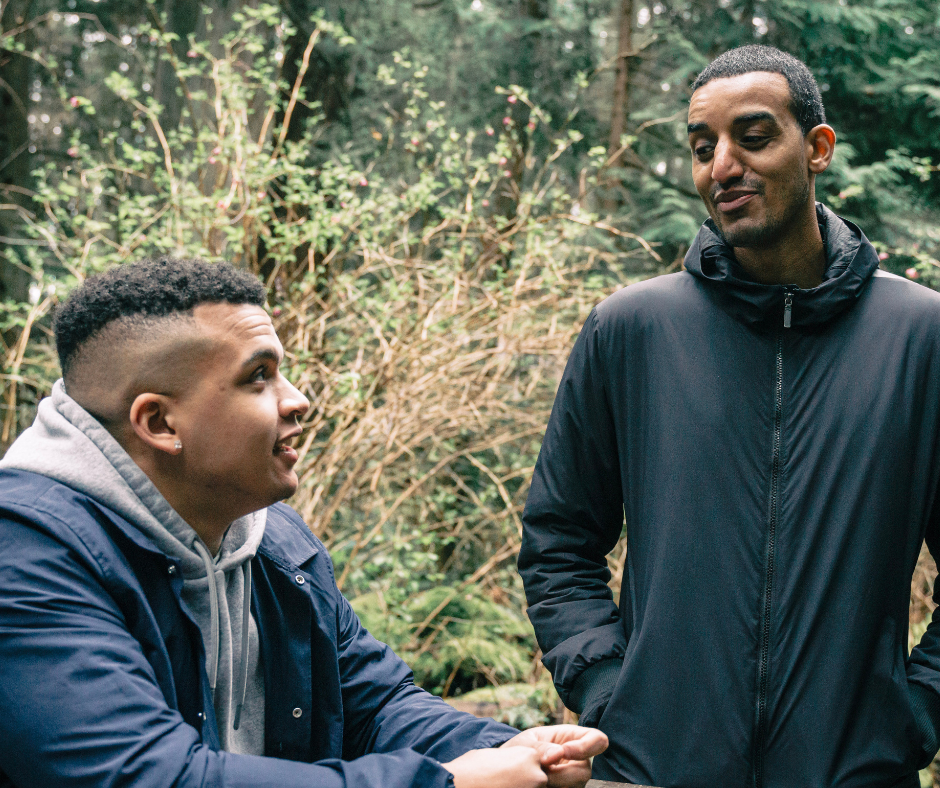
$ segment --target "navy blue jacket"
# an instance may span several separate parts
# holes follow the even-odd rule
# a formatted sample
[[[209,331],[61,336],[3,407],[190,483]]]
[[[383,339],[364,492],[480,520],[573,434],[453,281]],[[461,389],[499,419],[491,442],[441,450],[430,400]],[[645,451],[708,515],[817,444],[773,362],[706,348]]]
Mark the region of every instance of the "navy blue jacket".
[[[708,222],[685,259],[688,270],[626,287],[595,307],[581,332],[562,379],[529,492],[519,564],[544,660],[564,700],[610,736],[610,748],[593,763],[595,777],[673,788],[917,786],[917,772],[936,751],[940,704],[940,615],[910,656],[907,651],[910,580],[922,543],[940,555],[940,294],[878,270],[877,254],[858,229],[819,207],[828,260],[827,281],[811,290],[749,282]],[[612,600],[606,556],[619,540],[624,520],[628,541],[619,606]]]
[[[403,788],[414,786],[442,788],[453,784],[451,775],[440,765],[473,748],[495,746],[517,733],[509,727],[461,713],[414,685],[411,671],[393,652],[368,634],[336,586],[328,553],[289,506],[271,506],[263,539],[253,563],[252,612],[259,628],[265,684],[265,757],[220,753],[200,633],[180,600],[182,581],[177,567],[125,519],[86,496],[39,474],[0,470],[0,787],[81,786],[299,788]]]

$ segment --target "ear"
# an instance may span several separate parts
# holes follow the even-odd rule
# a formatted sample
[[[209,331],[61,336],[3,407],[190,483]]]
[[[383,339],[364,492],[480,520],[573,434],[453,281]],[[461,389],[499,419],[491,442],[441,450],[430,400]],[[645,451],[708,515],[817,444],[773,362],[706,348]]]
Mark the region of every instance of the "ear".
[[[171,410],[171,402],[168,396],[152,393],[143,393],[136,397],[131,406],[129,416],[131,426],[138,438],[150,447],[171,455],[177,455],[182,451],[177,446],[177,435],[173,426],[174,420]]]
[[[805,137],[805,141],[807,152],[807,160],[809,172],[814,175],[818,175],[826,170],[830,164],[833,156],[836,139],[835,131],[827,124],[821,124],[810,130]]]

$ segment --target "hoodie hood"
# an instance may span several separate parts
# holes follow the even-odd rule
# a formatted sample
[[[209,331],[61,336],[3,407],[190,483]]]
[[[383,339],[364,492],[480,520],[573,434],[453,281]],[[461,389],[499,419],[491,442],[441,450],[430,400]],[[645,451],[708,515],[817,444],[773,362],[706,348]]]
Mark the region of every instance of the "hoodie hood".
[[[34,472],[47,476],[91,497],[135,525],[164,554],[178,563],[183,579],[182,597],[201,631],[206,654],[206,668],[215,703],[220,739],[224,750],[259,753],[263,752],[263,723],[261,745],[246,740],[257,738],[258,715],[263,716],[263,690],[256,625],[250,616],[251,563],[264,535],[267,509],[234,520],[227,531],[217,555],[213,557],[194,529],[181,517],[111,434],[92,416],[67,394],[62,379],[55,383],[50,397],[41,400],[34,423],[12,444],[0,463],[0,467]],[[238,731],[246,696],[251,730]]]
[[[804,290],[794,285],[765,285],[747,279],[731,248],[725,242],[710,218],[703,224],[685,258],[684,265],[691,274],[707,284],[722,308],[747,325],[767,328],[783,324],[784,306],[787,293],[791,294],[792,305],[791,324],[793,328],[811,328],[823,325],[851,306],[864,291],[878,266],[878,255],[859,227],[838,216],[818,202],[816,212],[825,247],[827,263],[824,281],[815,288]]]

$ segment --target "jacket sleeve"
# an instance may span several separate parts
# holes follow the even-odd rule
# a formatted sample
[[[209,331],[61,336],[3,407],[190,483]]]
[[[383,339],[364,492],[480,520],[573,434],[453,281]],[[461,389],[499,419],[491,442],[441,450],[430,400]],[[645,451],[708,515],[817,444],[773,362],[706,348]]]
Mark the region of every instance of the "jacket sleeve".
[[[523,538],[518,562],[529,604],[528,613],[544,655],[543,659],[565,704],[582,715],[582,724],[594,724],[610,695],[625,652],[626,640],[618,609],[607,584],[611,576],[605,559],[620,537],[624,515],[617,439],[604,372],[604,350],[596,309],[591,312],[574,347],[561,380],[534,473],[523,517]]]
[[[934,759],[940,746],[940,614],[935,614],[920,642],[911,652],[907,665],[908,687],[912,710],[921,738],[922,759],[917,768],[925,768]],[[940,559],[940,513],[936,511],[926,535],[926,544],[931,554],[936,560]],[[940,605],[940,582],[936,582],[932,600]]]
[[[18,788],[128,786],[136,788],[220,786],[227,788],[410,788],[415,785],[445,788],[453,784],[452,777],[436,760],[409,749],[369,755],[350,761],[330,760],[310,764],[214,751],[201,743],[197,731],[167,704],[139,642],[131,636],[119,607],[103,587],[93,554],[79,545],[65,545],[34,522],[0,517],[0,663],[4,672],[0,684],[0,784],[5,774]]]
[[[343,697],[344,725],[344,757],[353,758],[367,752],[381,753],[409,748],[442,762],[447,762],[470,750],[498,746],[519,733],[516,729],[489,719],[482,719],[456,709],[414,684],[412,671],[387,645],[376,640],[363,626],[349,603],[337,589],[339,636],[338,648]]]

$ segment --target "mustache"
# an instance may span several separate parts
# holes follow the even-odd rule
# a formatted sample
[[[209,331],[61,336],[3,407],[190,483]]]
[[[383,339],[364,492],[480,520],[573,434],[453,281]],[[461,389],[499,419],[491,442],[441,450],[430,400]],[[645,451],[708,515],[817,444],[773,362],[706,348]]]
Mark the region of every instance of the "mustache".
[[[716,200],[718,196],[724,192],[734,190],[743,190],[752,191],[761,196],[764,194],[764,186],[761,181],[752,179],[743,179],[739,181],[722,184],[714,184],[710,190],[710,197],[712,201]]]

